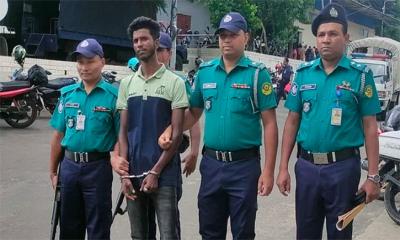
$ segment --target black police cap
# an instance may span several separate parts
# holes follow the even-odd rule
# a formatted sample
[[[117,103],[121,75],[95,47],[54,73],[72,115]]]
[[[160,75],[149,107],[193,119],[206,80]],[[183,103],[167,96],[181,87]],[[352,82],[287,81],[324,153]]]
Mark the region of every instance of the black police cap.
[[[312,25],[312,32],[316,37],[318,28],[321,24],[326,23],[334,22],[337,23],[342,24],[344,28],[344,31],[347,32],[348,25],[347,20],[346,13],[343,7],[335,3],[332,3],[325,7],[315,19],[313,20]]]

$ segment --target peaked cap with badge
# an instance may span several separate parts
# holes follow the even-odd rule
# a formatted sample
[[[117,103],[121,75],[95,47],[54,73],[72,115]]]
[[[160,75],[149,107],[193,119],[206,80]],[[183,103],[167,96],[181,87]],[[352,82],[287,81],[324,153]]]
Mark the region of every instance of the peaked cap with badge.
[[[321,24],[334,22],[337,23],[342,24],[344,28],[344,31],[347,32],[347,30],[348,26],[346,13],[344,8],[340,5],[336,3],[332,3],[328,5],[327,5],[313,21],[312,24],[312,32],[314,36],[317,36],[317,32],[318,28]]]

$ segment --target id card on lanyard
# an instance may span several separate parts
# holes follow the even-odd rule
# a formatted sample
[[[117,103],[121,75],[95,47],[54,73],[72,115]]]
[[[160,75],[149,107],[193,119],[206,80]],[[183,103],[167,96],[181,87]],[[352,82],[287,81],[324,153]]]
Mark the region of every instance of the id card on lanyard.
[[[85,120],[86,116],[82,114],[82,113],[79,109],[77,117],[76,130],[81,130],[83,131],[85,127]]]
[[[332,108],[331,113],[331,125],[336,126],[341,126],[342,118],[342,109],[340,106],[340,98],[342,94],[341,89],[337,87],[336,90],[336,95],[337,99],[336,102],[336,106]]]

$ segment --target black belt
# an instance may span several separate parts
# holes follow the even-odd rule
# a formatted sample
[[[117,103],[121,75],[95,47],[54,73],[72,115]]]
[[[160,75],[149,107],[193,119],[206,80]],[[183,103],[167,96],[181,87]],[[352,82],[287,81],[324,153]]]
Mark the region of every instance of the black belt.
[[[110,156],[110,153],[108,152],[72,152],[68,150],[65,150],[65,157],[77,163],[86,163],[101,160],[109,160]]]
[[[209,148],[204,146],[203,150],[203,154],[223,162],[229,162],[241,160],[258,157],[260,156],[259,147],[257,147],[235,151],[221,151]]]
[[[314,164],[319,165],[329,164],[332,163],[345,160],[351,158],[355,157],[359,157],[360,152],[358,148],[347,148],[339,151],[324,153],[315,153],[308,151],[304,149],[299,145],[298,148],[298,156]]]

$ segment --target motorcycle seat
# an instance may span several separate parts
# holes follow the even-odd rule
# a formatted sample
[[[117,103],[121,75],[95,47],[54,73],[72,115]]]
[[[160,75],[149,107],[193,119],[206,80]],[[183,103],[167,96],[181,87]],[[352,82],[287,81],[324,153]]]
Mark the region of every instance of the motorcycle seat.
[[[0,92],[10,91],[15,90],[26,88],[29,88],[31,86],[30,82],[26,81],[11,81],[7,82],[0,82]]]
[[[48,88],[55,90],[57,90],[63,87],[76,83],[78,80],[77,78],[73,77],[66,77],[62,78],[58,78],[51,80],[49,80],[47,85],[45,86]]]

